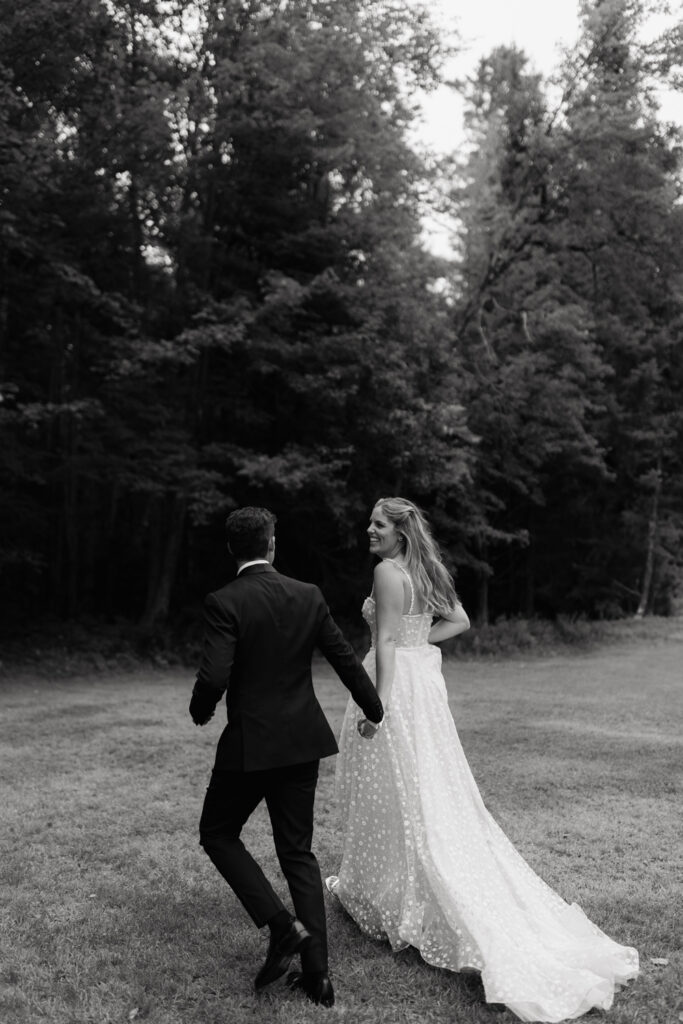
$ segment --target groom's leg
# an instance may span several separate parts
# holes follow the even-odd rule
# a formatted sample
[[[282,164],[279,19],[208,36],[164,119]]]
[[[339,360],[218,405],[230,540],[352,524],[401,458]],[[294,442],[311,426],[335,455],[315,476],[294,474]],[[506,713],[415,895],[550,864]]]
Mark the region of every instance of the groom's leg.
[[[305,925],[312,937],[301,953],[302,968],[307,972],[327,972],[328,963],[325,909],[321,876],[317,861],[311,850],[313,830],[313,814],[319,762],[315,761],[286,767],[273,771],[265,793],[277,855],[290,890],[297,918]]]
[[[244,846],[239,837],[243,826],[264,795],[265,772],[247,773],[214,769],[206,795],[200,822],[200,842],[212,861],[234,892],[259,929],[285,908],[258,864]]]

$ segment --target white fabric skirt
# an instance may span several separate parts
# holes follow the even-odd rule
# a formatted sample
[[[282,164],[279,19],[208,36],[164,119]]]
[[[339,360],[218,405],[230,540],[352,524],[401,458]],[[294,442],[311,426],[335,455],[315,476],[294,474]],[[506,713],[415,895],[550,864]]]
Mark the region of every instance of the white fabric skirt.
[[[343,821],[343,851],[339,875],[328,880],[328,886],[367,935],[388,940],[394,950],[414,945],[429,964],[455,971],[479,970],[488,1002],[505,1003],[522,1021],[557,1022],[573,1019],[593,1008],[610,1009],[615,991],[638,974],[637,950],[617,944],[592,923],[577,904],[569,905],[534,873],[487,811],[465,757],[449,707],[439,648],[430,644],[397,650],[394,684],[384,723],[372,741],[362,739],[356,729],[362,714],[350,699],[342,728],[335,787]],[[365,658],[365,668],[374,679],[375,660],[373,648]]]

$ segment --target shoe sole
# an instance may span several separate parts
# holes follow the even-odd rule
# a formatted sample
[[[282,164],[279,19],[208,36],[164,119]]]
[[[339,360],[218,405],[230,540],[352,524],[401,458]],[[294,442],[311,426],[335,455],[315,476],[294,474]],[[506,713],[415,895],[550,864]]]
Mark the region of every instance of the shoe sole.
[[[287,959],[283,964],[282,968],[275,974],[267,980],[254,985],[255,991],[259,992],[266,988],[282,977],[288,970],[292,959],[311,939],[310,932],[303,935],[298,935],[295,941],[293,941],[291,948],[287,948],[283,949],[283,957]]]

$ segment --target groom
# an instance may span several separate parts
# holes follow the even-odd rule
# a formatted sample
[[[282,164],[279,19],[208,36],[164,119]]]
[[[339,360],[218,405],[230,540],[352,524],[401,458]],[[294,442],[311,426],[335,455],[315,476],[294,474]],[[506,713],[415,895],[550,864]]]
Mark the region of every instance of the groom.
[[[219,740],[215,762],[200,821],[200,843],[259,928],[269,925],[270,937],[266,960],[254,979],[257,992],[284,974],[296,952],[301,954],[302,972],[289,975],[288,984],[301,989],[314,1003],[332,1007],[335,998],[328,974],[326,923],[320,871],[311,849],[314,800],[320,758],[337,753],[336,740],[312,689],[311,660],[318,646],[369,720],[379,723],[384,713],[373,684],[331,616],[319,588],[281,575],[273,567],[276,517],[266,509],[246,507],[229,514],[226,524],[228,547],[238,564],[236,580],[206,598],[204,651],[189,707],[194,724],[206,725],[227,688],[228,723]],[[243,825],[263,798],[267,803],[278,860],[288,884],[297,917],[289,913],[260,868],[239,838]]]

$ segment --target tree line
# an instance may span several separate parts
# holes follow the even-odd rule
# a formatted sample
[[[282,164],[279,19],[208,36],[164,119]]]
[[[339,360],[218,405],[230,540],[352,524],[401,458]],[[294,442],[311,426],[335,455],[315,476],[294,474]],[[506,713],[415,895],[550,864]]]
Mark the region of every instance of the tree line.
[[[681,200],[681,127],[665,122],[657,106],[658,89],[681,87],[683,32],[670,18],[658,39],[641,42],[648,9],[640,0],[585,0],[580,38],[547,83],[516,47],[496,48],[465,84],[467,145],[438,160],[411,142],[418,95],[440,83],[448,50],[425,5],[394,0],[38,0],[29,6],[0,1],[0,599],[3,621],[16,629],[28,617],[123,617],[149,631],[170,619],[179,629],[194,619],[203,594],[228,578],[221,525],[228,510],[240,504],[264,504],[278,515],[278,568],[321,585],[337,613],[353,615],[370,576],[364,528],[375,498],[402,493],[426,508],[466,606],[482,622],[501,615],[620,615],[670,611],[680,576],[683,527],[683,207]],[[422,224],[427,206],[454,223],[453,259],[436,258],[425,246]]]

